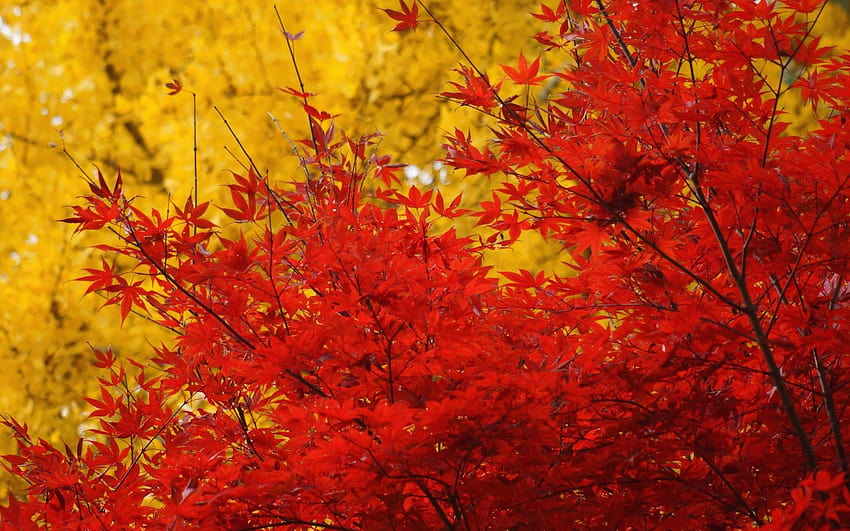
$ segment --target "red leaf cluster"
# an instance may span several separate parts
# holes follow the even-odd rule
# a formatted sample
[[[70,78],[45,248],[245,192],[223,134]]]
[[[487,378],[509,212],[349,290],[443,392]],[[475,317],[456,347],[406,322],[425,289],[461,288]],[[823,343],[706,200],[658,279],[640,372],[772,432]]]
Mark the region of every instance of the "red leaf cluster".
[[[403,189],[394,176],[400,167],[373,153],[374,138],[352,139],[334,130],[332,116],[304,103],[312,137],[298,142],[308,180],[285,187],[253,170],[233,177],[222,213],[243,230],[227,234],[210,220],[208,204],[189,199],[181,209],[144,212],[100,175],[70,219],[78,231],[110,229],[117,241],[98,248],[111,255],[81,279],[126,314],[135,310],[178,332],[176,339],[130,373],[110,351],[95,351],[95,363],[104,370],[99,397],[88,398],[99,427],[73,450],[32,438],[23,424],[4,418],[20,447],[6,465],[32,487],[0,508],[2,525],[12,528],[112,529],[143,527],[225,529],[595,529],[842,528],[850,525],[847,437],[850,270],[850,131],[845,125],[850,61],[821,48],[811,35],[814,3],[586,1],[540,7],[542,59],[504,68],[514,82],[530,87],[547,78],[538,99],[509,99],[474,65],[464,65],[445,96],[495,117],[486,146],[459,130],[447,138],[445,163],[473,178],[505,177],[474,213],[435,190]],[[534,231],[559,244],[570,275],[522,271],[495,272],[483,265],[481,252],[494,244],[459,236],[446,220],[472,215],[504,247]],[[780,99],[793,82],[823,113],[817,128],[804,136],[784,135]],[[418,3],[389,15],[414,28]],[[766,76],[765,63],[778,67],[781,76]],[[544,64],[573,65],[540,74]]]

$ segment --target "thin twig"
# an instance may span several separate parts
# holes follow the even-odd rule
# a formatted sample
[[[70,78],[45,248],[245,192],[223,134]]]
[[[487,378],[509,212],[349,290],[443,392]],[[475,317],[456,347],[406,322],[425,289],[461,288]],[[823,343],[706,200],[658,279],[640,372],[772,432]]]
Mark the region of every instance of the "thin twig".
[[[271,112],[267,112],[267,114],[278,129],[289,145],[294,154],[299,161],[299,164],[303,170],[307,179],[311,178],[306,161],[299,151],[294,143],[290,138],[277,119]]]
[[[278,10],[277,5],[273,6],[279,25],[280,29],[284,37],[296,75],[300,90],[302,94],[306,94],[306,90],[294,52],[293,45],[288,33],[285,28],[282,18]],[[314,152],[318,155],[319,151],[318,144],[314,129],[314,118],[304,111],[308,121],[309,130],[313,144]],[[302,97],[302,101],[305,106],[309,104],[306,95]]]

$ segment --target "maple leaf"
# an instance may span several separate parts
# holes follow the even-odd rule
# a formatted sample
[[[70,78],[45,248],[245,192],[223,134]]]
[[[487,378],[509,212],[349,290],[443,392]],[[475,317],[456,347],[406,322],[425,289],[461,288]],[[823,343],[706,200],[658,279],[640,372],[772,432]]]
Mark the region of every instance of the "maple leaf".
[[[294,88],[288,87],[283,88],[278,88],[283,92],[294,96],[298,98],[305,99],[316,95],[315,93],[300,91]]]
[[[456,101],[460,104],[481,109],[488,112],[499,105],[498,93],[502,82],[492,85],[487,77],[480,75],[475,71],[464,65],[454,70],[463,76],[465,83],[451,82],[449,84],[456,88],[456,91],[444,91],[440,95],[451,100]]]
[[[114,265],[108,263],[105,258],[102,258],[102,266],[100,269],[92,268],[83,269],[90,274],[74,279],[78,281],[87,281],[91,283],[86,290],[86,293],[110,287],[120,275],[118,274]]]
[[[166,88],[170,89],[169,95],[175,95],[182,91],[183,86],[181,82],[175,78],[170,82],[165,84]]]
[[[537,75],[540,65],[540,57],[536,58],[530,65],[521,51],[518,61],[518,65],[516,69],[506,65],[500,65],[507,75],[518,85],[539,85],[541,81],[545,80],[548,76],[544,75],[539,76]]]
[[[198,228],[205,229],[216,227],[214,223],[202,217],[211,203],[209,201],[201,203],[196,206],[191,196],[188,196],[183,209],[175,206],[176,218],[184,221],[189,224],[193,225]]]
[[[560,0],[555,10],[544,4],[541,4],[541,13],[532,13],[532,16],[541,20],[548,22],[558,22],[566,13],[566,1]]]
[[[410,6],[407,5],[404,0],[399,0],[401,11],[382,8],[382,9],[387,15],[396,20],[401,21],[391,30],[399,32],[409,30],[415,30],[418,26],[419,22],[417,18],[419,14],[419,8],[415,0],[411,2]]]
[[[610,237],[610,230],[602,223],[587,223],[574,233],[573,237],[578,249],[582,251],[588,249],[592,252],[599,251]]]
[[[433,190],[427,190],[424,194],[415,186],[411,186],[408,190],[406,194],[399,192],[395,195],[399,203],[409,208],[418,209],[427,207],[430,203],[433,194]]]
[[[95,366],[99,368],[105,369],[110,367],[114,365],[116,361],[116,357],[113,352],[111,346],[104,349],[97,349],[93,347],[92,348],[93,353],[96,359]]]
[[[143,280],[136,281],[131,284],[122,277],[115,277],[117,282],[105,288],[107,292],[117,293],[105,301],[105,305],[117,304],[120,303],[121,322],[124,322],[132,309],[134,305],[142,310],[146,310],[145,299],[152,293],[142,287]]]
[[[98,181],[99,182],[89,181],[89,187],[93,194],[97,197],[110,200],[115,203],[122,195],[123,191],[123,179],[120,170],[117,173],[115,184],[111,190],[100,170],[98,168],[96,172]]]

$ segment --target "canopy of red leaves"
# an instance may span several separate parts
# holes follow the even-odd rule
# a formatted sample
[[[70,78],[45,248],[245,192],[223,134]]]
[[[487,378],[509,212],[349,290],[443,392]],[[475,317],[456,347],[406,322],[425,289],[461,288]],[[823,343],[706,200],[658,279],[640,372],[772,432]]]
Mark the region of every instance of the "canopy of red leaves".
[[[308,106],[313,136],[299,143],[308,179],[292,188],[251,169],[228,184],[232,202],[219,208],[231,225],[218,227],[207,204],[188,201],[172,215],[143,211],[101,176],[68,220],[81,231],[111,228],[118,242],[99,247],[112,256],[80,278],[122,310],[142,312],[177,333],[177,339],[128,373],[111,352],[94,353],[104,372],[101,396],[88,399],[100,427],[74,448],[58,449],[29,435],[25,425],[6,419],[21,449],[6,465],[32,487],[0,509],[0,519],[9,528],[113,529],[143,526],[248,529],[707,529],[769,525],[775,528],[838,528],[850,525],[846,449],[850,387],[845,371],[850,301],[850,129],[846,126],[850,57],[820,48],[810,33],[822,3],[611,1],[540,6],[542,58],[503,68],[518,91],[543,83],[540,94],[509,98],[473,64],[464,64],[445,96],[498,118],[486,147],[459,130],[446,139],[446,163],[472,177],[507,176],[477,212],[468,213],[438,191],[398,187],[396,166],[373,154],[373,138],[351,139],[334,131],[329,115]],[[492,241],[507,247],[532,230],[560,243],[571,275],[489,270],[480,254]],[[804,136],[784,134],[779,98],[797,88],[822,113],[817,129]],[[446,221],[471,214],[493,237],[459,237]],[[387,11],[401,31],[417,26],[418,3]],[[544,64],[566,66],[538,73]]]

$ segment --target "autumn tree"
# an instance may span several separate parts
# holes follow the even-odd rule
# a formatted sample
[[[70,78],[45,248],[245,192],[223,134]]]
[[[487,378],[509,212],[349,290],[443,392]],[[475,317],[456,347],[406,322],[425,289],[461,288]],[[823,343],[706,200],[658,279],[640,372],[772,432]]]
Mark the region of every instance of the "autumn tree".
[[[218,106],[254,153],[261,168],[273,166],[281,175],[299,165],[281,134],[281,128],[294,140],[308,131],[295,99],[278,97],[295,76],[270,2],[208,3],[197,2],[165,3],[154,9],[134,1],[67,0],[35,1],[0,4],[0,247],[0,298],[8,302],[0,308],[0,411],[27,419],[33,431],[54,443],[77,438],[88,407],[79,397],[96,391],[96,373],[89,368],[89,344],[141,357],[148,344],[170,337],[132,315],[119,333],[119,320],[110,312],[95,313],[105,299],[83,296],[84,287],[71,281],[82,269],[100,264],[100,254],[83,250],[96,239],[72,238],[69,229],[54,222],[80,192],[76,170],[62,151],[63,145],[88,172],[93,164],[110,171],[119,166],[134,193],[166,205],[169,194],[181,198],[193,188],[193,103],[187,92],[171,99],[162,85],[176,77],[197,96],[197,163],[202,198],[220,198],[227,169],[241,167],[223,148],[238,154],[238,148],[212,106]],[[446,172],[433,171],[442,132],[455,126],[474,127],[482,120],[474,115],[454,112],[454,107],[431,96],[442,88],[442,73],[456,61],[449,43],[420,32],[410,38],[390,32],[379,10],[354,2],[317,0],[307,9],[283,8],[288,32],[303,36],[295,43],[298,53],[311,59],[300,64],[302,75],[330,112],[342,113],[340,125],[360,133],[385,132],[381,150],[409,161],[411,181],[457,190],[461,183]],[[478,56],[488,57],[494,72],[514,54],[515,43],[530,40],[533,21],[524,2],[511,1],[473,7],[469,2],[451,1],[438,6],[440,13],[454,12],[462,17],[448,22]],[[14,451],[12,442],[0,437],[0,454]],[[522,253],[531,261],[542,261],[543,253]],[[0,497],[5,496],[5,477],[0,470]],[[466,185],[469,201],[481,193]]]
[[[196,195],[149,210],[118,175],[88,177],[88,193],[67,219],[78,231],[102,234],[103,261],[81,275],[89,291],[100,292],[124,319],[137,310],[178,336],[156,348],[153,360],[124,367],[110,349],[95,349],[101,393],[88,399],[99,426],[74,447],[57,448],[31,435],[24,423],[7,417],[20,451],[6,458],[11,471],[31,483],[28,493],[0,508],[0,520],[10,527],[109,528],[182,525],[207,528],[388,529],[736,528],[769,524],[777,528],[841,528],[850,520],[846,449],[848,389],[843,349],[847,342],[848,217],[850,206],[847,113],[850,55],[826,47],[814,31],[827,8],[825,2],[631,2],[590,0],[539,6],[541,56],[519,53],[499,77],[487,73],[426,3],[402,1],[384,9],[405,39],[429,30],[457,46],[464,59],[442,96],[494,120],[486,136],[455,128],[446,139],[444,163],[480,182],[493,182],[492,196],[470,211],[440,191],[407,186],[373,135],[347,137],[301,85],[284,90],[302,109],[310,130],[294,143],[300,168],[282,173],[257,167],[247,147],[218,207]],[[490,269],[481,258],[487,249],[511,248],[532,232],[556,243],[571,274]],[[811,130],[793,126],[783,108],[793,92],[810,108]],[[483,230],[480,236],[459,236],[452,224],[471,217]]]

